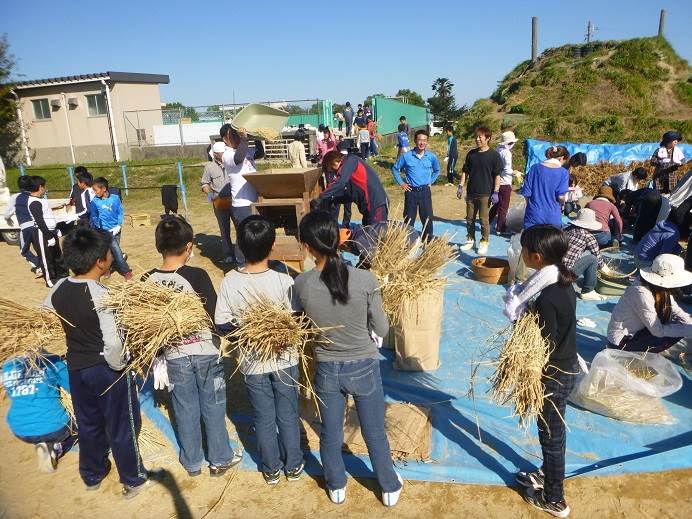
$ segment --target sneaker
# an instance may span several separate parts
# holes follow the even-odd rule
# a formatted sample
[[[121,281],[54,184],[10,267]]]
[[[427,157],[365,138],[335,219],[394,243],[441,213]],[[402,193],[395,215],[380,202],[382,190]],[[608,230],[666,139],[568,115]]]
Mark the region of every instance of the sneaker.
[[[123,486],[122,494],[124,499],[129,500],[139,495],[143,491],[159,483],[163,477],[164,471],[159,469],[160,470],[150,470],[146,471],[147,475],[147,479],[141,484],[136,486],[124,485]]]
[[[38,463],[38,471],[45,473],[51,473],[56,471],[57,462],[53,464],[53,458],[51,455],[52,445],[44,442],[41,442],[35,445],[37,455]]]
[[[345,501],[346,493],[346,487],[334,490],[329,489],[328,491],[331,501],[335,504],[341,504]]]
[[[293,469],[289,470],[286,471],[286,476],[288,481],[298,481],[302,475],[305,464],[303,460],[299,466]]]
[[[230,469],[238,464],[242,461],[242,455],[234,453],[233,457],[227,464],[221,465],[210,465],[210,477],[218,477],[222,476]]]
[[[488,241],[481,241],[478,248],[477,253],[482,256],[483,255],[487,254],[488,250]]]
[[[520,485],[526,488],[532,488],[535,490],[539,490],[543,489],[544,485],[544,475],[542,469],[531,472],[518,472],[515,477],[515,481]]]
[[[542,490],[535,491],[531,488],[528,488],[524,497],[525,501],[534,507],[545,512],[546,512],[555,517],[564,518],[568,517],[571,511],[564,499],[558,502],[553,502],[547,501]]]
[[[473,249],[475,246],[475,240],[473,240],[467,239],[467,240],[464,245],[463,245],[459,248],[464,251]]]
[[[579,295],[582,300],[593,301],[601,301],[605,300],[605,297],[599,294],[594,290],[592,290],[587,292],[583,292]]]
[[[447,187],[452,186],[453,188],[454,184],[453,183],[449,183],[449,182],[444,185]]]
[[[278,470],[274,472],[262,472],[263,477],[265,481],[268,485],[275,485],[279,483],[281,472],[281,470]]]
[[[397,491],[391,492],[382,492],[382,500],[383,504],[387,507],[392,507],[396,505],[399,499],[401,493],[403,489],[403,480],[399,473],[396,473],[398,479],[401,485],[401,486]]]

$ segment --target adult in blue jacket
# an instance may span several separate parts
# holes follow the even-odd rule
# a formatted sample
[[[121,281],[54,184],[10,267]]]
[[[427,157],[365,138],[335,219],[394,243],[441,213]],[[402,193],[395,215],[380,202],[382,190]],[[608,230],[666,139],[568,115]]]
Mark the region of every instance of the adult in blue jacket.
[[[564,146],[552,146],[546,150],[545,155],[547,160],[533,165],[529,170],[523,185],[518,193],[526,198],[526,207],[524,221],[524,229],[541,224],[549,224],[558,228],[562,228],[562,203],[568,190],[569,175],[564,166],[569,159],[569,153]]]
[[[50,355],[37,361],[38,366],[31,366],[25,357],[12,358],[3,365],[2,374],[2,383],[11,401],[7,417],[7,422],[12,433],[22,441],[35,445],[38,458],[39,470],[43,472],[55,472],[58,459],[68,451],[76,441],[76,437],[73,433],[74,426],[60,399],[60,388],[70,390],[66,362],[56,355]]]
[[[427,150],[428,132],[424,130],[418,130],[415,134],[416,147],[400,156],[391,169],[394,180],[404,189],[404,221],[413,226],[418,212],[423,228],[422,236],[427,241],[433,237],[433,214],[432,199],[430,187],[437,179],[440,173],[440,164],[435,154]],[[401,179],[401,171],[405,174],[406,180]]]
[[[635,250],[638,266],[643,267],[650,267],[654,259],[661,254],[678,254],[683,251],[678,242],[680,238],[680,230],[676,224],[669,218],[658,223],[648,232],[644,236],[635,247]]]

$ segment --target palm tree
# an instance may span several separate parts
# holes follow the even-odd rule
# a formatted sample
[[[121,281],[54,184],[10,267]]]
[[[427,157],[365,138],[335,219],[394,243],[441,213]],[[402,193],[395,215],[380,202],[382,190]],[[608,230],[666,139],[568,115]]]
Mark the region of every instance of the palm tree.
[[[432,85],[432,89],[436,95],[442,98],[450,97],[454,84],[447,78],[437,78]]]

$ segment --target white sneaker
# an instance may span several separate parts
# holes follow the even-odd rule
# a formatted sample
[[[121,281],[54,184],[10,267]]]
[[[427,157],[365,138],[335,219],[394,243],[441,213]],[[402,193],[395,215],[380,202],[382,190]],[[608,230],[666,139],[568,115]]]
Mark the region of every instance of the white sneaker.
[[[581,293],[580,296],[582,300],[595,301],[602,301],[606,299],[605,297],[599,294],[594,290],[585,293]]]
[[[341,504],[345,501],[346,493],[346,487],[334,490],[329,489],[328,491],[331,501],[336,504]]]
[[[38,471],[45,473],[50,473],[55,472],[56,469],[53,463],[49,446],[46,442],[42,442],[35,445],[38,461]]]
[[[475,241],[473,240],[467,240],[464,245],[463,245],[459,248],[464,251],[473,249],[475,246]]]
[[[488,241],[481,241],[480,243],[477,251],[478,255],[483,255],[487,254],[488,248]]]
[[[400,489],[394,492],[382,492],[382,500],[384,505],[388,507],[392,507],[396,505],[399,499],[401,493],[403,489],[403,480],[398,472],[396,474],[398,479],[401,484]]]

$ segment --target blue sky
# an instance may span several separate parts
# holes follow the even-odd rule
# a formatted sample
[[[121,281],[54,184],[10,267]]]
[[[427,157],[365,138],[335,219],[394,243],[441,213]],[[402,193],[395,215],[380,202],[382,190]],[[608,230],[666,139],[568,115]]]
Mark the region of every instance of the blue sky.
[[[539,16],[539,49],[583,41],[589,18],[597,26],[596,39],[621,39],[656,34],[660,8],[668,9],[666,36],[683,59],[692,60],[692,38],[688,35],[692,16],[692,2],[685,0],[655,2],[650,0],[510,1],[362,1],[251,1],[197,2],[146,0],[120,0],[108,3],[90,1],[2,0],[0,31],[6,33],[18,63],[17,72],[30,79],[113,70],[170,74],[171,83],[161,88],[162,100],[195,105],[230,103],[234,97],[239,102],[322,98],[358,102],[371,93],[393,94],[400,88],[410,88],[429,98],[435,77],[448,77],[455,84],[454,92],[460,105],[490,94],[499,80],[519,62],[530,57],[531,16]]]

